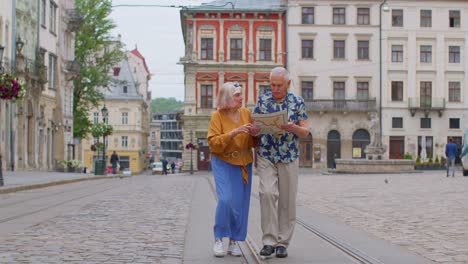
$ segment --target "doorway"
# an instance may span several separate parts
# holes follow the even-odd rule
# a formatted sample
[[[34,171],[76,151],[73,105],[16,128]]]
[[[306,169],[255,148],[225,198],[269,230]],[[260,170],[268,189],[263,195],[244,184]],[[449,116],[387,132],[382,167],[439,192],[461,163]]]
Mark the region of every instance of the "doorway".
[[[300,139],[299,160],[299,167],[312,167],[313,163],[313,157],[312,153],[313,142],[312,135],[309,133],[308,137],[304,139]]]
[[[328,133],[327,140],[327,167],[330,168],[335,168],[335,159],[340,158],[341,158],[341,145],[340,134],[337,130],[333,130]]]

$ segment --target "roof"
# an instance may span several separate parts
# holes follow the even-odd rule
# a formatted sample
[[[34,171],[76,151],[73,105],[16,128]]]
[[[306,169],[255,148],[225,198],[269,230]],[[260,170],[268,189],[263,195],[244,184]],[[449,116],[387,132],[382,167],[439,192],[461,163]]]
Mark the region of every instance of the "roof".
[[[144,67],[147,73],[147,74],[151,74],[147,66],[145,59],[141,53],[139,52],[137,48],[136,48],[129,52],[141,59],[143,62]]]
[[[232,1],[224,0],[215,0],[215,1],[204,3],[198,6],[189,6],[185,8],[188,10],[223,10],[227,11],[256,10],[263,10],[268,11],[281,10],[287,7],[283,4],[284,0],[230,0]]]

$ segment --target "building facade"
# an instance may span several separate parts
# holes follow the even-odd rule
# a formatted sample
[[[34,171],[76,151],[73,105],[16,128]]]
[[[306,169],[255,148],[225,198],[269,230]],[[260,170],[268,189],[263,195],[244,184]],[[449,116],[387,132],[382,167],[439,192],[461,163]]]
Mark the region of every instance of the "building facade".
[[[61,125],[68,122],[62,118],[63,112],[68,110],[68,116],[71,117],[71,103],[68,109],[62,105],[64,101],[71,102],[71,84],[67,81],[71,76],[62,70],[68,60],[74,60],[74,32],[79,26],[80,18],[67,16],[67,11],[73,9],[74,0],[64,0],[60,1],[10,1],[10,4],[3,5],[6,1],[2,1],[2,12],[4,6],[9,8],[6,12],[11,12],[12,16],[0,24],[5,37],[6,50],[9,61],[8,69],[25,82],[27,93],[22,101],[4,103],[5,109],[3,113],[5,117],[2,127],[2,137],[5,141],[3,152],[7,169],[16,170],[55,170],[58,159],[63,159],[67,144],[72,143],[71,136],[71,121],[66,129]],[[67,130],[69,134],[66,140]]]
[[[155,125],[154,128],[159,127],[159,135],[154,135],[155,139],[154,154],[154,160],[157,161],[164,159],[168,161],[173,161],[177,164],[182,163],[182,155],[184,147],[183,142],[183,134],[181,118],[183,111],[182,110],[178,111],[172,111],[158,112],[152,113],[152,121]]]
[[[280,6],[280,1],[256,1],[255,6],[249,1],[236,1],[236,3],[225,1],[217,1],[199,6],[185,8],[181,9],[181,23],[185,46],[185,55],[179,62],[184,65],[185,81],[185,102],[183,120],[184,124],[183,129],[184,146],[191,143],[197,146],[197,150],[184,149],[183,157],[184,161],[183,170],[189,170],[191,162],[195,170],[207,170],[209,166],[209,147],[207,141],[207,132],[211,115],[215,108],[215,101],[218,90],[226,82],[238,82],[243,87],[244,103],[246,107],[253,108],[258,95],[269,88],[269,73],[272,68],[285,65],[285,32],[286,22],[285,9]]]
[[[106,137],[106,155],[109,166],[110,156],[114,150],[119,155],[120,161],[120,169],[129,168],[134,173],[140,173],[147,168],[149,160],[147,156],[148,149],[148,142],[150,126],[149,111],[149,103],[152,95],[148,92],[148,85],[151,75],[146,65],[144,58],[137,49],[127,52],[127,58],[113,68],[111,74],[115,80],[109,89],[102,89],[105,99],[98,108],[90,112],[89,118],[95,123],[102,123],[101,108],[105,105],[108,110],[108,114],[107,123],[112,125],[114,129],[112,135]],[[101,159],[95,152],[91,150],[91,146],[99,139],[89,138],[82,141],[83,157],[83,163],[85,167],[94,170],[94,160]],[[102,138],[98,140],[102,143]]]
[[[463,131],[468,117],[468,95],[466,91],[468,76],[468,60],[466,55],[468,51],[468,36],[467,32],[468,24],[468,1],[404,1],[398,0],[388,2],[382,13],[383,67],[383,92],[382,97],[384,141],[389,147],[389,158],[403,158],[404,153],[410,153],[414,158],[418,157],[422,160],[435,160],[445,156],[444,149],[449,137],[453,137],[459,146],[462,142]]]

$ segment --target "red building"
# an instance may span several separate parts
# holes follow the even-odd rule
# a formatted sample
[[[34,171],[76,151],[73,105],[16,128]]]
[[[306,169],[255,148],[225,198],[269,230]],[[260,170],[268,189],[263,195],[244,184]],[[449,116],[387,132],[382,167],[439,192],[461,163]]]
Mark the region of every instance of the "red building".
[[[269,73],[272,68],[286,65],[286,43],[285,39],[286,25],[286,7],[281,5],[283,1],[270,1],[260,0],[256,1],[240,0],[234,3],[229,1],[216,1],[198,6],[182,8],[181,13],[181,23],[185,45],[185,55],[179,62],[184,65],[185,81],[185,103],[183,120],[184,140],[184,145],[192,142],[197,145],[196,155],[186,150],[183,156],[184,160],[184,169],[189,171],[191,162],[195,170],[207,170],[210,157],[207,141],[207,131],[211,115],[215,108],[215,99],[219,89],[224,82],[239,82],[243,88],[245,107],[252,109],[255,105],[258,95],[269,88]]]

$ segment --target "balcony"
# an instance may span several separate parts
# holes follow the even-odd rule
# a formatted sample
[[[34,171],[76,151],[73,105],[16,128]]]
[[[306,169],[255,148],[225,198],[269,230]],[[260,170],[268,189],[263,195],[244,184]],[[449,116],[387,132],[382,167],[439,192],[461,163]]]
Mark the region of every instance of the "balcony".
[[[446,102],[445,98],[438,98],[420,97],[422,98],[416,97],[412,97],[414,98],[409,98],[408,103],[408,107],[410,112],[413,117],[417,111],[422,111],[426,117],[428,117],[430,112],[433,111],[437,111],[439,115],[439,117],[441,117],[446,107]]]
[[[76,76],[74,75],[79,75],[80,71],[80,65],[78,61],[74,60],[68,60],[70,61],[66,61],[65,67],[68,73],[71,75]]]
[[[84,19],[80,16],[78,14],[76,10],[77,9],[66,9],[65,11],[66,17],[65,15],[65,19],[67,23],[67,30],[71,32],[76,32],[80,27],[83,20]]]
[[[307,110],[311,112],[370,112],[377,111],[376,101],[375,97],[370,99],[318,99],[310,101],[305,102]]]

